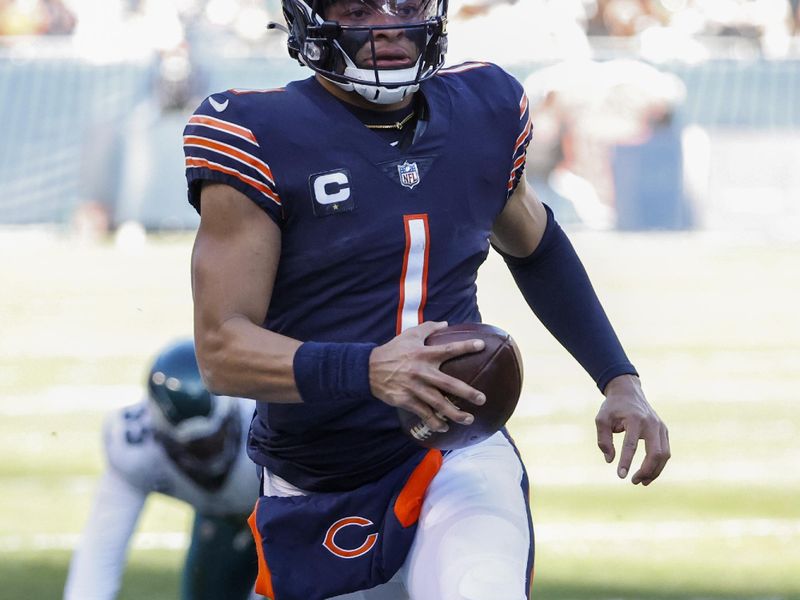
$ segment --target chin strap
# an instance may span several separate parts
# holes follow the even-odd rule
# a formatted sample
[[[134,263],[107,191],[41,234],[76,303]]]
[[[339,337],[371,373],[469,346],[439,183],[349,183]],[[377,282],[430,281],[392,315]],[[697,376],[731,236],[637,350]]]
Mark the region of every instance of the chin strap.
[[[419,90],[419,84],[405,85],[394,87],[389,87],[366,84],[351,82],[341,82],[325,77],[330,81],[343,90],[349,92],[354,92],[358,94],[368,101],[375,104],[386,105],[397,103]],[[346,70],[344,74],[348,74]]]
[[[396,83],[414,81],[418,75],[420,57],[414,66],[404,69],[376,71],[372,69],[357,68],[350,60],[346,59],[348,63],[342,75],[351,80],[346,82],[330,80],[344,91],[357,93],[369,102],[382,105],[394,104],[403,100],[420,89],[418,84],[410,84],[392,85]],[[379,85],[379,81],[388,85]]]
[[[351,84],[353,90],[368,101],[377,104],[388,105],[397,103],[419,90],[419,84],[389,88],[381,86],[373,86],[362,84]]]

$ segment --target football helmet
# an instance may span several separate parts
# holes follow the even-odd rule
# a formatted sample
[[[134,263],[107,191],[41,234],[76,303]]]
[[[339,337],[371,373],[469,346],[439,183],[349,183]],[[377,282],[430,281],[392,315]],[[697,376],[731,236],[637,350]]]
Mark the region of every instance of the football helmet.
[[[151,416],[155,435],[175,464],[184,472],[195,480],[211,487],[220,485],[237,455],[241,441],[241,424],[235,402],[231,397],[211,395],[203,383],[199,370],[192,340],[172,343],[161,351],[150,368],[147,384]]]
[[[433,76],[443,64],[447,47],[446,29],[448,0],[281,0],[289,34],[287,44],[290,55],[346,91],[354,91],[369,101],[378,104],[392,104],[400,101],[417,90],[421,82]]]

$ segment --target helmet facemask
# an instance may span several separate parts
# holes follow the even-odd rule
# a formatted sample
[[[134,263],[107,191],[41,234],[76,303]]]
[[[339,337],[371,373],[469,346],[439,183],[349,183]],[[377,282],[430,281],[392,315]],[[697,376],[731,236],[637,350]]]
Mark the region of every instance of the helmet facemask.
[[[391,104],[400,101],[418,89],[420,83],[434,75],[443,64],[446,47],[446,20],[447,0],[283,0],[285,14],[290,30],[288,43],[290,55],[347,91],[355,91],[369,101],[380,104]]]
[[[176,423],[165,417],[162,404],[151,398],[152,414],[155,436],[161,443],[167,453],[180,470],[201,485],[210,489],[218,488],[224,481],[238,454],[241,441],[241,424],[234,400],[228,397],[211,395],[211,413],[188,417]]]

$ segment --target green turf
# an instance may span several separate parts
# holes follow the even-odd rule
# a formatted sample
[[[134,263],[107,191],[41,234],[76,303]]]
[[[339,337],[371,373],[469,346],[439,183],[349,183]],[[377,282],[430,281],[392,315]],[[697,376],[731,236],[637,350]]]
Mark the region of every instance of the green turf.
[[[511,331],[523,351],[526,374],[524,398],[510,426],[530,472],[538,540],[534,598],[545,600],[800,600],[800,413],[797,409],[800,355],[800,282],[796,275],[800,245],[680,234],[636,235],[577,234],[572,237],[627,348],[642,374],[648,397],[669,424],[673,458],[660,480],[647,489],[619,480],[596,448],[593,418],[601,397],[590,380],[530,314],[499,259],[492,257],[478,280],[483,319]],[[93,246],[58,238],[0,238],[3,251],[13,246],[14,260],[0,261],[0,279],[6,283],[0,302],[0,543],[0,599],[59,598],[72,542],[80,532],[91,504],[96,478],[103,468],[99,430],[104,414],[114,406],[137,400],[146,365],[159,345],[192,332],[188,263],[192,236],[154,237],[140,250],[123,250],[110,243]],[[139,548],[135,539],[120,598],[157,600],[177,597],[182,550]],[[139,532],[186,533],[192,513],[177,501],[153,497],[140,520]]]
[[[10,600],[40,598],[55,599],[61,597],[70,555],[67,551],[52,551],[45,553],[17,553],[12,556],[5,555],[0,563],[0,578],[4,589],[2,598]],[[181,557],[176,552],[154,551],[134,552],[130,558],[131,568],[126,572],[118,600],[174,600],[179,597],[179,589]]]

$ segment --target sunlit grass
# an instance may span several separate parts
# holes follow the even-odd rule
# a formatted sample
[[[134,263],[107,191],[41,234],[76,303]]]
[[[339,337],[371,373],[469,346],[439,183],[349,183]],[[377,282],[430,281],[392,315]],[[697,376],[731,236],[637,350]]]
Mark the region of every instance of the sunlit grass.
[[[526,461],[532,483],[532,506],[538,532],[535,598],[546,600],[800,600],[800,411],[796,408],[800,381],[800,281],[795,274],[800,256],[800,245],[709,238],[702,235],[577,235],[572,236],[630,355],[641,372],[648,396],[670,427],[673,458],[661,478],[646,489],[618,479],[596,448],[593,417],[602,398],[591,381],[530,314],[499,259],[492,257],[478,280],[483,319],[510,331],[523,351],[526,374],[524,397],[509,427]],[[112,244],[85,246],[64,239],[0,240],[0,251],[13,246],[15,259],[0,261],[0,278],[6,285],[0,297],[0,489],[0,597],[11,600],[60,597],[72,544],[86,521],[97,477],[103,468],[100,427],[107,410],[138,399],[148,360],[166,341],[192,332],[188,266],[191,235],[152,238],[144,249],[123,251]],[[183,550],[140,548],[135,539],[120,599],[176,598]],[[174,500],[152,497],[140,522],[139,533],[187,533],[192,511]]]

